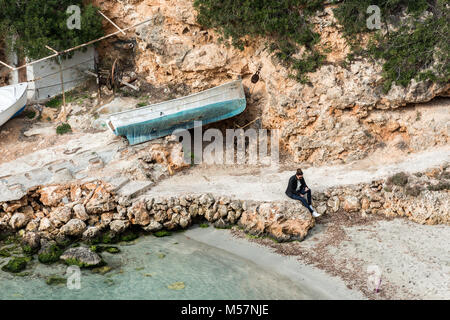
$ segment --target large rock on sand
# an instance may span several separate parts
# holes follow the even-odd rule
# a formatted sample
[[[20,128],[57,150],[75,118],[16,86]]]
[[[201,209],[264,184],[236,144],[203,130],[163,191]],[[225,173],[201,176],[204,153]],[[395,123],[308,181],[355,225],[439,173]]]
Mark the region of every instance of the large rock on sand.
[[[76,265],[83,268],[90,267],[94,267],[103,264],[103,262],[99,255],[91,251],[87,248],[83,247],[79,247],[75,248],[71,248],[65,251],[60,257],[60,259],[64,260],[67,264],[72,265]]]

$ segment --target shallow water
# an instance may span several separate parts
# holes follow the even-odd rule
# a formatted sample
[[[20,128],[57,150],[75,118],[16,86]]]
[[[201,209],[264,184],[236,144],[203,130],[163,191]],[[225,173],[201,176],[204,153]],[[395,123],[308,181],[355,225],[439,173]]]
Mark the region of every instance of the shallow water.
[[[117,245],[123,252],[116,254],[102,253],[103,259],[114,269],[104,275],[95,274],[88,270],[81,270],[81,289],[68,289],[66,284],[55,285],[51,286],[46,284],[46,278],[51,275],[66,277],[67,266],[61,263],[48,266],[38,263],[36,256],[26,271],[31,272],[31,276],[19,277],[0,271],[0,299],[168,299],[308,299],[301,289],[286,277],[262,268],[254,263],[238,256],[193,240],[182,233],[177,233],[169,237],[159,238],[152,236],[140,237],[132,245],[123,243]],[[184,282],[184,288],[179,290],[170,289],[167,287],[176,282]],[[0,258],[0,264],[4,264],[9,258]]]

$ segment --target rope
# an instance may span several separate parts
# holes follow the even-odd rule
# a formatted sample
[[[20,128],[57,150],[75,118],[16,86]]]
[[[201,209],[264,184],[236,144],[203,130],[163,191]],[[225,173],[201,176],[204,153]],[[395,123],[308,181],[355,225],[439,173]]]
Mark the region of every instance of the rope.
[[[31,89],[27,89],[28,91],[32,91],[42,89],[58,86],[61,86],[61,83],[59,83],[57,84],[51,85],[37,88]],[[87,78],[81,78],[77,79],[69,81],[64,81],[65,84],[68,83],[76,82],[81,80],[85,80]]]

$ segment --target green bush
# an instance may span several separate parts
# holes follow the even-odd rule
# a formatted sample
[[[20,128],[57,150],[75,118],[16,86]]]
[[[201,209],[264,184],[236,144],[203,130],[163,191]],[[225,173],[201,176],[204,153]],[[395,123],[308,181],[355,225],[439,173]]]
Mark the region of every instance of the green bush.
[[[449,28],[449,21],[448,10],[445,6],[446,0],[431,1],[421,0],[416,1],[400,0],[346,0],[335,9],[335,15],[353,49],[349,59],[353,59],[355,55],[367,56],[382,62],[383,66],[384,92],[388,91],[394,83],[398,85],[407,86],[413,78],[418,81],[425,80],[444,83],[450,80],[450,72],[449,55],[450,49],[448,40]],[[394,20],[404,9],[411,15],[405,19],[397,29],[384,34],[379,31],[373,32],[367,29],[366,21],[369,16],[366,12],[369,5],[378,5],[381,10],[381,18],[383,26]],[[371,40],[367,49],[360,48],[361,36],[368,33],[372,34]],[[419,17],[425,13],[430,15],[425,19]],[[429,68],[434,64],[433,70]]]
[[[430,185],[428,186],[428,190],[433,191],[437,191],[450,190],[450,183],[448,182],[439,182],[438,184],[434,185]]]
[[[409,196],[415,197],[419,196],[422,191],[422,188],[419,186],[407,186],[405,190],[405,194]]]
[[[315,11],[322,8],[323,0],[285,0],[271,1],[249,0],[245,1],[233,0],[194,0],[194,6],[198,13],[197,18],[199,24],[217,31],[221,36],[220,40],[243,50],[246,44],[246,38],[262,36],[269,40],[268,47],[283,64],[295,70],[293,77],[302,82],[307,82],[305,74],[316,70],[322,63],[324,58],[314,47],[319,42],[320,36],[314,31],[309,18]],[[293,55],[299,52],[299,46],[305,46],[307,52],[301,57],[296,59]]]
[[[36,112],[31,110],[25,110],[23,113],[26,118],[31,119],[35,118],[36,114]]]
[[[395,174],[388,179],[388,184],[393,184],[399,186],[405,186],[408,182],[408,176],[406,173],[402,172]]]
[[[56,132],[58,135],[62,135],[67,133],[72,132],[72,130],[70,124],[66,123],[63,123],[63,124],[59,126],[56,128]]]
[[[53,53],[44,46],[47,45],[61,51],[103,36],[102,18],[97,12],[96,8],[82,0],[32,0],[22,1],[0,0],[0,37],[5,39],[9,49],[18,52],[20,56],[34,59],[38,59]],[[70,15],[66,13],[67,8],[72,5],[78,5],[81,9],[81,30],[76,29],[70,30],[67,26],[67,21]]]
[[[450,180],[450,172],[444,171],[440,174],[439,179],[443,179]]]

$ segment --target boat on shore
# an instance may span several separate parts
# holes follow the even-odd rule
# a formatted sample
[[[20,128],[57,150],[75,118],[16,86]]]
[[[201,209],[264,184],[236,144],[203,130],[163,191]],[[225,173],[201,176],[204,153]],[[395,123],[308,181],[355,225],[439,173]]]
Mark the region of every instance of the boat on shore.
[[[20,114],[25,108],[27,101],[27,91],[28,83],[20,83],[18,84],[0,87],[0,127],[9,120]]]
[[[110,115],[107,124],[109,128],[115,135],[126,137],[130,144],[130,146],[172,134],[175,129],[193,129],[196,121],[201,121],[203,126],[204,125],[227,119],[242,113],[246,107],[246,100],[241,78],[240,79],[197,93],[176,99],[163,102],[132,110],[115,113]]]

